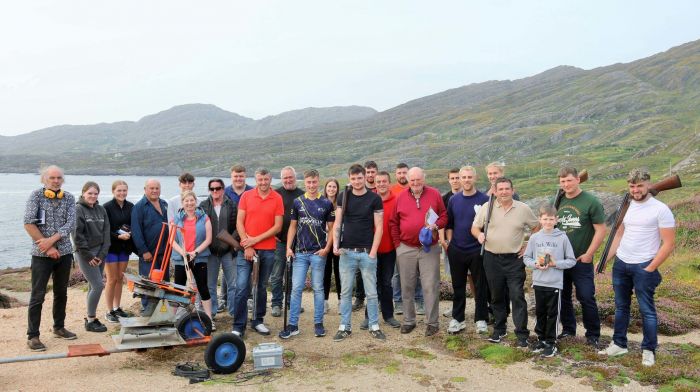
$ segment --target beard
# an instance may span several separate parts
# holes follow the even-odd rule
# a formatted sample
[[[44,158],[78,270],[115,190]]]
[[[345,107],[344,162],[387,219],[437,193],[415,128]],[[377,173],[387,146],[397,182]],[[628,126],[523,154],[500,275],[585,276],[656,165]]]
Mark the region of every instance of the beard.
[[[401,185],[405,185],[409,183],[408,182],[407,178],[400,178],[396,181]]]
[[[647,192],[643,192],[645,193],[635,194],[630,194],[631,197],[636,201],[642,201],[646,199],[649,193]]]

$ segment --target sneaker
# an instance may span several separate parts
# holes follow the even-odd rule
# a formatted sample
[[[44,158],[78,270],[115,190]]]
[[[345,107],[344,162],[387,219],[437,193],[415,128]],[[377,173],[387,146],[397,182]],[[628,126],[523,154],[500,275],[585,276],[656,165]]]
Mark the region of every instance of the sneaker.
[[[315,337],[322,337],[326,335],[326,331],[324,327],[323,323],[316,323],[314,326],[314,331]]]
[[[653,351],[644,349],[642,352],[642,365],[645,366],[649,367],[654,365],[655,363],[655,354]]]
[[[593,347],[595,349],[599,349],[599,342],[598,338],[592,337],[587,337],[586,340],[586,344]]]
[[[32,338],[27,341],[27,345],[29,349],[33,352],[37,352],[46,351],[46,347],[40,340],[38,336]]]
[[[346,330],[338,330],[333,339],[335,342],[341,341],[350,336],[351,332],[352,331]]]
[[[401,327],[401,323],[397,320],[394,318],[392,317],[383,321],[388,325],[393,328],[399,328]]]
[[[247,304],[248,312],[252,312],[253,308],[253,302],[252,298],[251,298],[247,300]]]
[[[262,323],[256,325],[251,327],[254,330],[260,334],[265,336],[270,335],[270,331],[268,327],[267,327]]]
[[[129,316],[129,314],[124,311],[121,307],[118,307],[114,312],[116,313],[117,317],[122,318],[128,318]]]
[[[97,333],[105,332],[107,331],[107,327],[100,322],[96,317],[93,321],[89,321],[85,317],[84,322],[85,330],[89,332],[99,332]]]
[[[222,313],[226,311],[226,303],[221,301],[219,301],[219,303],[217,307],[217,313]]]
[[[415,329],[415,325],[402,325],[400,328],[400,333],[403,334],[407,334],[411,332]]]
[[[298,326],[294,325],[288,325],[287,328],[282,331],[278,334],[279,337],[283,339],[287,339],[300,333]]]
[[[328,300],[325,300],[324,303],[324,314],[328,314],[329,312],[329,304]]]
[[[237,336],[242,339],[244,338],[244,332],[233,329],[231,333]]]
[[[546,346],[542,352],[542,357],[549,358],[554,357],[558,351],[556,345],[551,344],[553,345],[546,345]]]
[[[403,313],[403,309],[402,302],[395,302],[394,307],[394,313],[397,315],[402,315]]]
[[[425,332],[425,336],[427,337],[432,336],[438,333],[439,332],[439,328],[437,326],[429,325],[426,328]]]
[[[452,309],[448,309],[442,313],[443,316],[448,318],[452,317]]]
[[[116,311],[112,310],[112,311],[106,313],[105,318],[108,322],[113,323],[119,323],[118,314],[117,316]]]
[[[365,318],[360,325],[360,329],[363,330],[367,330],[369,329],[368,320],[369,319]]]
[[[384,341],[385,339],[386,341],[386,337],[384,334],[381,330],[377,329],[378,330],[374,330],[370,331],[371,336],[376,339]]]
[[[488,333],[488,330],[487,321],[483,320],[480,320],[476,322],[476,328],[475,328],[477,333],[482,334]]]
[[[416,315],[425,315],[425,311],[424,304],[423,302],[417,302],[416,305]]]
[[[63,327],[62,328],[56,329],[53,330],[54,337],[61,338],[67,340],[73,340],[77,339],[77,335],[76,334],[69,331]]]
[[[516,346],[520,348],[527,348],[528,346],[528,341],[526,337],[518,337],[517,339]]]
[[[535,353],[539,353],[545,350],[548,346],[544,341],[540,340],[538,340],[538,341],[532,349],[532,352]]]
[[[352,311],[357,311],[361,309],[364,305],[364,299],[355,298],[355,300],[352,306]]]
[[[216,326],[213,320],[211,320],[211,330],[212,332],[216,331]]]
[[[274,306],[272,306],[271,315],[274,317],[281,317],[282,313],[281,307],[276,305]]]
[[[507,336],[507,332],[501,333],[494,331],[490,337],[487,340],[492,343],[500,343],[503,337]]]
[[[627,353],[628,353],[628,349],[617,346],[614,342],[611,342],[609,346],[605,349],[598,352],[598,354],[602,355],[615,356],[623,355]]]
[[[466,328],[466,324],[464,321],[460,322],[455,319],[451,319],[448,326],[447,331],[447,332],[451,334],[455,334],[465,329]]]
[[[564,331],[558,335],[557,338],[558,340],[565,339],[569,337],[575,336],[575,333],[571,333],[566,331]]]

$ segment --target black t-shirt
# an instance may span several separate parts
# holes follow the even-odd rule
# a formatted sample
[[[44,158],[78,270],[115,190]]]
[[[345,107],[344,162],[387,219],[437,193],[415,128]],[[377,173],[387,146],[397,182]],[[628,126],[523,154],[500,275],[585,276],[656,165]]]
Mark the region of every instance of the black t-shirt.
[[[293,206],[294,199],[304,194],[304,191],[298,188],[291,191],[288,190],[283,187],[281,187],[275,190],[281,195],[283,200],[284,210],[283,223],[281,231],[276,236],[280,241],[286,244],[287,239],[287,235],[291,220],[291,214]]]
[[[356,196],[350,191],[347,198],[347,207],[343,206],[344,191],[340,193],[337,199],[338,207],[342,207],[342,226],[340,248],[371,248],[373,242],[374,230],[374,213],[383,211],[383,203],[381,198],[378,194],[368,191],[360,196]]]
[[[451,199],[454,194],[451,189],[450,191],[449,191],[442,195],[443,204],[447,207],[450,199]]]

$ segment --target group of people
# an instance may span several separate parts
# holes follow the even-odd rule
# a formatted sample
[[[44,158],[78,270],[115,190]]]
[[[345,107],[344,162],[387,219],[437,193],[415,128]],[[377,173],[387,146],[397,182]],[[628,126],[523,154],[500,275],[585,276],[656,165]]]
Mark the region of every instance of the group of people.
[[[528,314],[524,291],[526,268],[532,268],[537,320],[535,331],[538,340],[531,348],[547,357],[557,354],[556,340],[576,335],[577,324],[572,299],[574,290],[581,307],[587,343],[598,348],[601,324],[595,297],[593,257],[605,238],[605,216],[601,202],[592,194],[581,189],[577,169],[565,166],[557,173],[563,194],[558,209],[547,203],[534,212],[517,198],[513,184],[498,162],[485,167],[490,186],[483,192],[476,188],[478,173],[472,165],[449,171],[450,191],[443,195],[435,188],[426,185],[424,169],[397,164],[393,186],[390,172],[380,170],[372,160],[364,164],[349,167],[347,185],[343,190],[336,179],[328,179],[322,187],[318,170],[303,172],[304,192],[297,187],[297,174],[292,166],[281,169],[282,186],[273,190],[270,170],[255,170],[255,187],[246,186],[246,168],[238,164],[231,168],[231,186],[218,177],[208,180],[209,197],[200,203],[193,190],[195,177],[187,172],[178,177],[181,193],[167,201],[161,198],[158,180],[147,180],[143,198],[134,205],[126,200],[128,185],[119,179],[112,184],[113,199],[103,206],[98,203],[99,184],[87,181],[78,200],[62,189],[64,172],[54,165],[41,170],[43,187],[32,192],[26,206],[24,225],[32,240],[32,289],[28,318],[28,347],[35,352],[47,349],[39,339],[40,314],[49,277],[54,276],[54,336],[73,340],[77,336],[64,327],[67,286],[73,256],[89,283],[85,330],[102,333],[107,329],[96,316],[101,292],[106,289],[107,321],[116,322],[127,314],[120,307],[123,274],[132,251],[139,256],[139,273],[147,277],[153,257],[162,262],[168,235],[160,235],[165,224],[177,231],[171,255],[175,284],[196,286],[202,309],[213,319],[217,312],[226,311],[233,317],[232,333],[244,337],[247,325],[262,336],[272,333],[265,323],[268,280],[272,293],[272,316],[280,316],[285,294],[282,285],[286,259],[292,260],[289,321],[278,337],[286,339],[299,334],[302,292],[310,269],[314,309],[314,336],[326,336],[324,323],[333,272],[339,299],[340,324],[332,340],[340,341],[352,336],[353,289],[359,285],[357,296],[366,298],[365,319],[359,326],[376,339],[386,340],[379,321],[380,311],[384,324],[408,334],[416,327],[417,307],[425,314],[425,337],[439,333],[440,258],[443,251],[455,293],[447,333],[458,333],[466,329],[466,287],[469,282],[474,299],[474,323],[477,333],[488,333],[487,325],[493,317],[493,329],[487,340],[498,344],[506,335],[506,319],[511,314],[518,347],[528,347]],[[675,222],[670,209],[650,194],[650,175],[644,170],[633,170],[628,178],[631,205],[608,253],[616,258],[612,269],[616,308],[613,342],[599,353],[614,356],[626,353],[631,294],[634,289],[643,319],[643,365],[653,365],[657,343],[654,292],[661,280],[658,268],[674,250]],[[259,262],[258,301],[252,320],[248,320],[253,258]],[[218,293],[220,270],[224,273]],[[403,313],[401,323],[393,315]]]

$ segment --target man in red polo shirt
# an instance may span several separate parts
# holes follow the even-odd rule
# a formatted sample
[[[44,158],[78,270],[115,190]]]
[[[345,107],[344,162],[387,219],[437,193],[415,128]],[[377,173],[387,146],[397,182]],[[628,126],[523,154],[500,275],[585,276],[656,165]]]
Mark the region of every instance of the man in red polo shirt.
[[[447,214],[440,192],[436,189],[425,185],[425,173],[420,167],[413,167],[408,171],[409,189],[398,195],[396,205],[395,214],[391,217],[389,227],[396,250],[401,282],[404,318],[400,333],[410,333],[416,326],[415,314],[414,293],[416,286],[416,278],[419,274],[423,291],[426,315],[426,336],[431,336],[439,331],[439,311],[440,247],[437,243],[437,231],[444,228],[447,222]],[[419,238],[420,233],[423,228],[428,228],[434,234],[428,243],[422,244]],[[437,220],[430,225],[427,221],[427,215],[430,210],[437,215]]]
[[[284,210],[282,197],[271,189],[271,175],[268,169],[258,169],[255,174],[256,188],[243,193],[238,206],[237,225],[237,230],[241,238],[240,244],[245,248],[244,252],[239,252],[237,258],[237,272],[235,298],[235,313],[233,327],[233,333],[243,337],[247,321],[247,308],[246,303],[250,292],[252,265],[253,256],[257,254],[260,264],[257,294],[257,308],[255,312],[256,318],[250,321],[252,329],[263,335],[270,335],[270,330],[262,323],[266,312],[267,292],[266,287],[274,262],[274,255],[276,247],[275,234],[281,230],[283,220]]]

